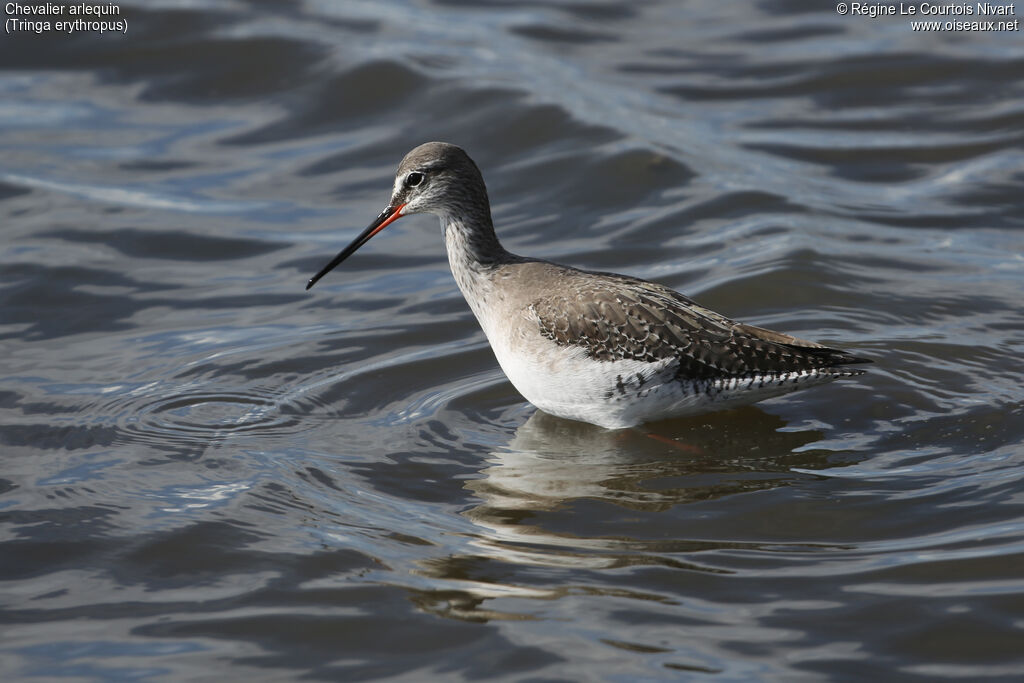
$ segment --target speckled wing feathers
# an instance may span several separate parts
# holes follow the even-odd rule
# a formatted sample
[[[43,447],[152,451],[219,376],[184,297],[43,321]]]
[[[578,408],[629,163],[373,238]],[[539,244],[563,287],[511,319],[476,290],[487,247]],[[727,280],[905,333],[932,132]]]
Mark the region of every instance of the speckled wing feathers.
[[[600,361],[633,360],[653,363],[671,359],[678,359],[677,376],[681,379],[719,379],[818,370],[842,364],[868,362],[843,352],[781,333],[733,321],[702,306],[666,287],[641,280],[611,274],[578,272],[563,292],[543,296],[532,302],[530,308],[537,318],[541,335],[561,346],[582,347],[590,358]]]

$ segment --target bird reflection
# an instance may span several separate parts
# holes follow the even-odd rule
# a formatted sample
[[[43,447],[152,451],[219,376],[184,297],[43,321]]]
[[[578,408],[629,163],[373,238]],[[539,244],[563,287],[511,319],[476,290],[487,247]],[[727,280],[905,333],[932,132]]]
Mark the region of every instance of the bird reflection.
[[[635,565],[659,565],[718,574],[726,571],[700,563],[699,551],[726,548],[757,548],[757,543],[687,539],[687,528],[699,538],[696,525],[684,526],[690,518],[673,509],[691,503],[705,503],[736,494],[785,486],[800,476],[792,468],[821,468],[833,452],[802,449],[824,435],[817,429],[787,431],[785,420],[752,406],[735,410],[658,423],[634,430],[610,431],[536,412],[517,431],[507,447],[494,450],[476,477],[464,484],[480,502],[462,513],[478,530],[464,553],[421,561],[423,574],[443,579],[456,590],[420,595],[420,607],[466,619],[523,618],[483,609],[483,602],[495,597],[557,597],[566,587],[542,588],[532,581],[517,588],[516,573],[536,566],[596,570]]]
[[[662,422],[640,429],[609,431],[535,412],[519,429],[505,450],[492,452],[481,478],[469,481],[466,486],[485,502],[465,514],[476,523],[489,527],[523,526],[510,520],[514,511],[552,510],[574,499],[594,499],[637,510],[663,510],[682,503],[774,486],[782,479],[789,480],[792,466],[811,467],[807,457],[795,456],[794,451],[823,437],[819,430],[780,431],[786,422],[753,406],[699,417]],[[778,472],[779,478],[765,477],[765,472]],[[742,475],[757,472],[756,478]]]

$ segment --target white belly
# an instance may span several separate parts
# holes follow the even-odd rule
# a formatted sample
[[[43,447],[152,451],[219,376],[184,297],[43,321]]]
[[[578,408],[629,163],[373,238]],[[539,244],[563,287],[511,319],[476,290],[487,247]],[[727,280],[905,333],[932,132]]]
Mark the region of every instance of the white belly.
[[[531,404],[555,416],[587,422],[611,429],[631,427],[645,422],[689,415],[755,402],[834,379],[826,373],[785,373],[781,375],[725,380],[681,380],[676,377],[676,360],[651,363],[631,360],[613,361],[597,361],[587,357],[582,347],[561,347],[538,335],[530,340],[490,339],[497,360],[510,381]]]

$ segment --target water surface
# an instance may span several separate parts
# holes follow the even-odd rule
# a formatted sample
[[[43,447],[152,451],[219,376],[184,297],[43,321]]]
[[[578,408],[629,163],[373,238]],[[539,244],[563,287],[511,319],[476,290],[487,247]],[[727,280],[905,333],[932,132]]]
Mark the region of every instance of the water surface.
[[[1024,48],[1019,33],[913,33],[906,19],[839,16],[830,4],[795,2],[728,3],[310,2],[122,3],[128,35],[5,35],[0,45],[0,444],[0,670],[8,680],[402,679],[613,680],[1014,680],[1024,676],[1024,325],[1020,296],[1024,288]],[[400,220],[308,293],[304,282],[384,207],[396,163],[409,148],[433,138],[463,145],[485,172],[499,235],[511,251],[659,280],[732,317],[843,347],[875,361],[867,376],[737,410],[657,424],[658,440],[633,431],[612,432],[535,413],[506,381],[449,273],[436,218]]]

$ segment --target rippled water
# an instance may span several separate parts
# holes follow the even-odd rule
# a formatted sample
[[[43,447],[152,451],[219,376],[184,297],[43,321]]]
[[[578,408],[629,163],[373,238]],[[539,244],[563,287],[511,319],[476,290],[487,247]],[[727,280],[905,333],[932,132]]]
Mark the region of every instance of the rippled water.
[[[5,35],[0,43],[0,349],[0,669],[5,680],[383,678],[846,680],[1018,679],[1024,675],[1024,193],[1024,48],[1019,33],[913,33],[906,19],[839,16],[830,3],[425,2],[307,3],[122,3],[128,35]],[[462,144],[485,171],[499,234],[512,251],[662,281],[733,317],[837,345],[876,360],[866,376],[746,408],[655,425],[659,438],[600,429],[535,413],[506,382],[448,271],[436,218],[403,219],[307,294],[304,281],[375,216],[387,199],[395,164],[410,147],[433,138]]]

